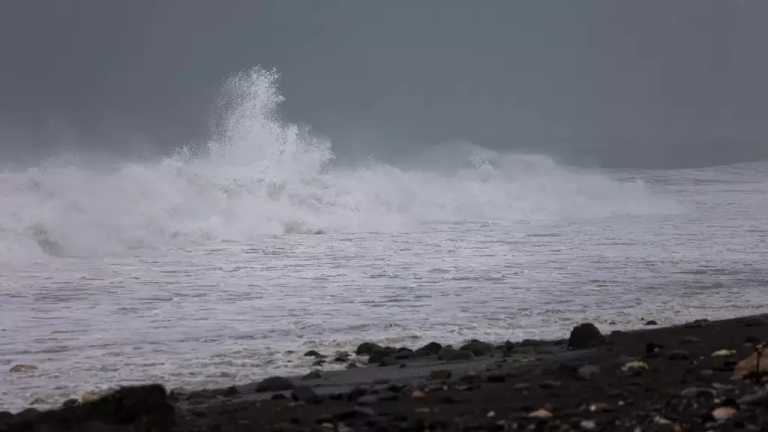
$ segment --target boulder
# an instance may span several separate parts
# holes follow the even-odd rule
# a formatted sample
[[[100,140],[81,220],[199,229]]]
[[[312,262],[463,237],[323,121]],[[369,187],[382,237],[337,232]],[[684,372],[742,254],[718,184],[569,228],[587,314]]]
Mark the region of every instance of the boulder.
[[[442,349],[442,345],[436,342],[431,342],[419,348],[415,352],[415,356],[424,356],[437,355],[440,351]]]
[[[364,342],[357,347],[355,351],[356,355],[370,355],[374,351],[383,349],[383,347],[375,343],[368,342]]]
[[[605,338],[594,324],[588,323],[584,323],[572,329],[568,342],[568,347],[571,349],[583,349],[596,347],[605,343]]]
[[[468,351],[472,352],[476,356],[482,356],[487,355],[493,352],[494,346],[491,344],[474,339],[473,339],[459,349],[463,351]]]
[[[292,381],[286,378],[278,376],[270,377],[263,380],[256,385],[256,392],[268,392],[285,391],[294,389],[295,385]]]

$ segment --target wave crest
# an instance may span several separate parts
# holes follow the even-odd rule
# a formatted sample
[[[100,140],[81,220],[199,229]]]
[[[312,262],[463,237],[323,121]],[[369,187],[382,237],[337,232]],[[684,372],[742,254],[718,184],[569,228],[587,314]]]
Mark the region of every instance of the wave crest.
[[[137,248],[156,247],[223,240],[248,241],[260,235],[357,231],[400,231],[416,229],[430,223],[480,220],[499,222],[570,217],[599,217],[617,214],[646,214],[672,211],[675,205],[652,194],[643,183],[620,181],[602,174],[564,167],[548,157],[499,153],[466,144],[457,153],[440,150],[423,159],[442,162],[405,169],[372,161],[355,167],[335,167],[330,142],[312,135],[308,129],[279,120],[278,109],[283,100],[276,87],[278,73],[257,68],[230,78],[222,93],[220,115],[212,138],[203,155],[183,149],[172,157],[152,162],[118,164],[107,169],[53,161],[28,170],[0,173],[0,256],[57,255],[90,255],[118,253]],[[454,160],[445,165],[446,153]]]

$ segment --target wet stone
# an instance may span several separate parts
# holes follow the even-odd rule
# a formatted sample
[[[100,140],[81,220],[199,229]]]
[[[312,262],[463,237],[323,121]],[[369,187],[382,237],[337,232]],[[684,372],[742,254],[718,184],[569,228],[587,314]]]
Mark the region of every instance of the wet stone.
[[[270,377],[263,380],[256,385],[256,392],[266,392],[281,391],[292,390],[295,386],[292,381],[286,378],[278,376]]]
[[[452,375],[452,371],[448,369],[439,369],[435,370],[432,370],[430,374],[430,379],[433,380],[446,380],[450,379]]]
[[[595,325],[590,323],[584,323],[574,327],[568,340],[568,347],[572,349],[581,349],[592,348],[604,344],[605,340],[604,336],[603,336]]]
[[[415,356],[424,356],[437,355],[443,347],[442,345],[436,342],[431,342],[419,348],[415,352]]]

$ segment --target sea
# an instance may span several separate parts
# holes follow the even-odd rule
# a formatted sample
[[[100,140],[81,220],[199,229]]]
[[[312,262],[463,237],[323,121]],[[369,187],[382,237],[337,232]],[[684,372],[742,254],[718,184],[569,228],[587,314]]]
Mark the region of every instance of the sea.
[[[340,164],[331,143],[304,127],[281,120],[278,109],[282,101],[275,72],[254,69],[231,78],[221,96],[221,113],[207,146],[181,149],[169,156],[152,160],[90,163],[73,156],[42,161],[35,166],[0,170],[0,411],[53,407],[67,399],[130,384],[161,382],[169,388],[201,388],[242,383],[271,375],[306,373],[314,366],[303,353],[311,348],[330,355],[368,341],[414,348],[428,342],[459,343],[470,338],[496,341],[566,337],[572,326],[589,320],[605,332],[638,327],[652,319],[663,325],[768,312],[768,162],[672,170],[607,169],[570,166],[549,156],[496,151],[461,142],[439,147],[404,165],[371,160]]]

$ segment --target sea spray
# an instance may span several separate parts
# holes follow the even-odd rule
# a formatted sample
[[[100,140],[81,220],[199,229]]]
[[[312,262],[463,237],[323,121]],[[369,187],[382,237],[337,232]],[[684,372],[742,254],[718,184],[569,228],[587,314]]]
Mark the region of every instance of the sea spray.
[[[128,253],[139,249],[177,247],[225,240],[252,241],[263,235],[336,232],[386,232],[424,229],[432,224],[471,221],[505,222],[538,219],[601,217],[620,214],[650,214],[675,211],[675,204],[653,194],[643,183],[616,180],[604,174],[565,167],[544,156],[501,153],[466,144],[458,153],[463,160],[448,165],[428,162],[446,159],[439,147],[419,165],[406,168],[371,161],[355,166],[335,166],[330,142],[312,135],[311,131],[280,119],[279,106],[284,101],[277,88],[278,73],[257,68],[228,79],[221,94],[219,115],[205,152],[179,151],[171,157],[149,162],[116,163],[108,167],[51,160],[34,168],[0,173],[0,257],[17,259],[46,256],[87,256]]]

